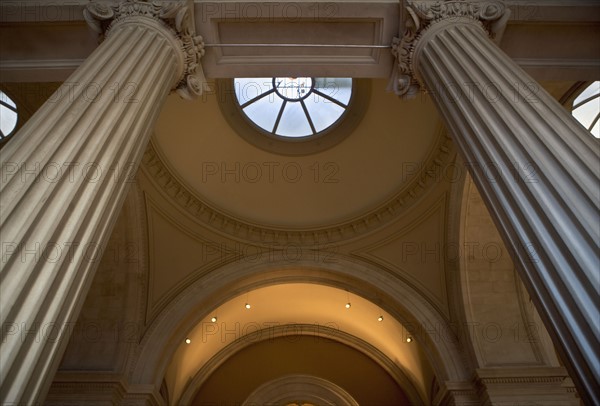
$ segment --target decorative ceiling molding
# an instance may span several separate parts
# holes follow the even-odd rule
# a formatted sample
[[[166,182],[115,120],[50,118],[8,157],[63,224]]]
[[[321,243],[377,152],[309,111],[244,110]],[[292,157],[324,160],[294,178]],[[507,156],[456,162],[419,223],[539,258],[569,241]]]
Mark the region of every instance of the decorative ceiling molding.
[[[527,387],[528,393],[523,395],[520,400],[528,399],[537,402],[546,402],[543,404],[552,404],[571,405],[582,404],[576,389],[565,368],[561,366],[557,367],[528,367],[480,368],[475,370],[473,382],[481,399],[487,398],[491,403],[500,404],[513,401],[515,393],[522,393],[523,389]],[[561,403],[554,403],[557,399],[561,399]]]
[[[318,228],[292,229],[269,227],[247,221],[219,209],[202,200],[196,193],[189,189],[170,166],[153,141],[150,142],[142,161],[141,167],[160,191],[187,213],[217,232],[227,235],[237,240],[250,241],[258,245],[272,242],[292,243],[304,246],[338,242],[358,237],[374,230],[399,217],[405,210],[424,196],[426,192],[432,189],[439,180],[440,171],[448,164],[452,157],[453,145],[440,125],[435,143],[416,176],[390,199],[378,207],[348,221]]]
[[[57,372],[44,403],[49,406],[76,405],[104,405],[108,404],[131,405],[142,404],[148,406],[157,406],[165,404],[160,393],[154,388],[148,385],[138,385],[129,383],[124,376],[117,374],[109,374],[86,371],[76,372]]]
[[[449,337],[442,330],[451,334],[451,327],[442,315],[418,292],[404,281],[379,268],[368,265],[356,258],[340,258],[334,263],[318,263],[312,257],[299,260],[292,264],[288,261],[267,261],[255,264],[243,263],[231,263],[198,279],[172,301],[165,308],[146,329],[133,356],[129,359],[127,376],[131,382],[160,385],[171,359],[189,331],[206,317],[207,311],[241,294],[260,287],[285,283],[312,283],[354,290],[357,294],[374,303],[380,303],[383,310],[404,325],[415,327],[411,334],[423,347],[424,353],[439,381],[462,381],[469,378],[470,372],[464,368],[466,364],[458,340]],[[429,326],[436,326],[433,333]]]
[[[296,43],[307,42],[321,43],[327,40],[323,34],[334,25],[337,34],[340,25],[348,25],[353,36],[345,42],[329,37],[329,43],[375,45],[391,45],[393,36],[401,33],[398,1],[358,1],[354,0],[317,2],[209,1],[193,0],[196,33],[202,36],[207,44],[216,45],[229,42],[274,42],[278,39]],[[98,45],[84,24],[83,11],[90,0],[70,0],[65,2],[43,1],[0,1],[0,20],[4,26],[2,32],[5,45],[0,68],[3,82],[36,82],[65,80]],[[583,75],[590,80],[596,79],[598,70],[593,46],[571,47],[571,43],[581,44],[597,37],[581,26],[597,24],[599,2],[587,0],[506,0],[505,5],[511,12],[506,30],[509,38],[501,44],[503,49],[537,79],[539,75],[549,80],[581,80]],[[303,55],[297,55],[298,49],[269,49],[269,55],[254,56],[245,48],[207,46],[202,62],[207,78],[240,77],[244,74],[258,77],[273,74],[273,69],[278,69],[282,76],[294,70],[313,75],[371,77],[389,77],[394,57],[387,49],[368,50],[347,48],[305,49]],[[245,35],[244,24],[254,27],[274,26],[278,22],[291,22],[298,38],[284,30],[278,31],[253,29],[251,38]],[[535,56],[528,51],[539,44],[540,37],[552,43],[553,47],[537,47]],[[48,35],[49,28],[59,27],[60,36]],[[540,28],[556,35],[551,39],[539,34]],[[52,59],[48,54],[48,49],[52,49]],[[27,50],[26,55],[21,52],[24,46]]]
[[[444,406],[457,404],[466,405],[479,405],[481,402],[477,393],[477,389],[472,381],[446,381],[441,384],[441,387],[437,388],[436,392],[432,398],[432,404],[437,405],[444,405]]]

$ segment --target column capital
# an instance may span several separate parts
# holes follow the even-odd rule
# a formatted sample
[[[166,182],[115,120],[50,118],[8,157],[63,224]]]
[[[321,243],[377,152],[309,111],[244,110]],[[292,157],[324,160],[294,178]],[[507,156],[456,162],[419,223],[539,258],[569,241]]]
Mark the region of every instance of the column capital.
[[[184,99],[192,99],[200,95],[208,88],[201,64],[201,59],[205,52],[203,38],[195,35],[195,29],[193,11],[184,1],[171,2],[154,0],[126,0],[122,2],[99,2],[92,0],[84,10],[84,17],[91,29],[103,37],[108,38],[114,30],[123,25],[139,25],[147,28],[152,27],[160,32],[173,46],[178,59],[178,77],[172,88]]]
[[[395,66],[392,71],[391,87],[398,96],[413,97],[418,93],[420,89],[426,89],[415,66],[416,54],[415,50],[421,40],[433,27],[444,28],[457,23],[473,23],[482,27],[492,39],[500,35],[510,14],[501,0],[401,0],[400,25],[405,30],[400,38],[394,37],[392,44],[392,52],[396,59]]]

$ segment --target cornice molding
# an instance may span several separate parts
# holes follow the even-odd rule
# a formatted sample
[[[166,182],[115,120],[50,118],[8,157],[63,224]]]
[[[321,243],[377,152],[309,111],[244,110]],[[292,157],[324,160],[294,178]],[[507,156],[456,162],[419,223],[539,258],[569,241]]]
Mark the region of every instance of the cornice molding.
[[[232,263],[224,266],[217,272],[211,272],[198,279],[169,303],[146,329],[128,364],[127,375],[131,382],[160,384],[178,345],[182,343],[187,333],[207,315],[208,310],[216,307],[241,294],[264,286],[289,283],[312,283],[337,287],[344,289],[352,289],[357,294],[375,303],[380,303],[383,310],[399,321],[414,326],[413,338],[424,346],[424,352],[440,380],[462,381],[471,377],[472,371],[466,369],[459,342],[451,339],[440,339],[439,333],[431,334],[428,326],[450,328],[442,315],[420,294],[402,280],[379,268],[370,266],[356,258],[339,257],[332,263],[317,262],[312,254],[292,263],[288,261],[264,261],[260,263]]]
[[[175,2],[138,0],[126,0],[119,3],[101,3],[94,1],[88,4],[84,10],[84,17],[91,29],[105,38],[110,37],[112,31],[123,25],[136,25],[154,28],[164,36],[173,46],[179,61],[179,76],[173,88],[183,99],[192,99],[202,94],[208,88],[201,64],[201,59],[205,52],[203,38],[195,35],[195,28],[193,12],[184,2],[179,1]]]
[[[248,241],[258,245],[279,242],[288,244],[292,243],[303,246],[313,246],[349,240],[370,232],[397,218],[404,213],[404,209],[420,199],[436,182],[440,169],[444,167],[453,156],[453,146],[444,129],[440,127],[436,142],[421,168],[420,173],[390,199],[378,207],[346,222],[317,228],[297,229],[288,229],[265,226],[249,222],[211,206],[200,198],[180,180],[156,146],[151,141],[143,157],[141,167],[157,187],[161,191],[186,212],[216,232],[239,241]]]
[[[555,383],[559,384],[563,382],[565,378],[564,376],[553,376],[549,377],[505,377],[485,378],[481,378],[477,381],[484,385],[495,384],[521,384],[544,383]]]
[[[564,388],[565,392],[576,392],[570,379],[568,373],[564,367],[529,367],[515,368],[507,367],[505,368],[488,368],[476,369],[473,381],[475,385],[480,393],[486,390],[489,386],[496,385],[526,385],[559,386]]]
[[[164,400],[153,385],[139,385],[131,384],[121,375],[94,373],[86,372],[57,373],[45,402],[48,406],[71,404],[104,405],[108,403],[123,405],[134,405],[157,406],[164,404]]]
[[[472,381],[446,381],[441,384],[441,386],[432,399],[432,405],[443,406],[452,406],[456,405],[471,406],[478,406],[482,404],[477,393],[477,390]]]
[[[574,405],[579,404],[578,395],[573,383],[564,367],[496,367],[494,368],[483,368],[475,369],[471,382],[481,400],[481,404],[501,404],[513,402],[515,398],[515,393],[519,394],[520,401],[538,401],[554,405]]]
[[[426,86],[420,78],[415,65],[417,58],[417,48],[423,37],[432,27],[436,26],[443,29],[458,22],[470,22],[479,25],[492,39],[501,33],[510,14],[502,1],[496,0],[489,1],[469,0],[404,0],[401,9],[400,15],[404,17],[404,21],[400,21],[400,27],[404,27],[404,32],[401,38],[395,37],[392,42],[392,53],[396,59],[396,66],[392,71],[391,86],[397,95],[410,98],[415,96],[421,89],[425,90]]]

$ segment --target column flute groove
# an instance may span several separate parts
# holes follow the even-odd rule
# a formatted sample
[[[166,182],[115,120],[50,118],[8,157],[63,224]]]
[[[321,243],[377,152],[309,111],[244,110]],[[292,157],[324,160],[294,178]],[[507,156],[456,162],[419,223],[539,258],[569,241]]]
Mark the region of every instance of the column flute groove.
[[[594,290],[591,285],[584,285],[578,280],[571,280],[572,283],[576,283],[577,287],[569,289],[572,293],[576,301],[579,296],[575,292],[588,291]],[[507,159],[507,155],[502,153],[504,145],[496,144],[498,155],[492,157],[494,162],[499,162],[503,159]],[[519,208],[523,211],[539,211],[543,209],[538,206],[536,207],[532,206],[528,207],[522,206]],[[522,189],[513,191],[513,193],[527,193],[527,189],[520,188]],[[432,64],[431,66],[438,70],[438,74],[443,74],[439,72],[441,64]],[[554,290],[559,289],[559,285],[555,283],[548,287]],[[434,44],[431,45],[431,50],[439,51],[440,48]],[[539,283],[544,284],[552,282],[540,278]],[[592,303],[589,302],[585,303],[580,303],[580,307],[583,306],[595,305]],[[544,223],[537,223],[532,226],[544,228]],[[569,280],[566,281],[562,279],[559,281],[563,284],[568,284]],[[511,184],[516,188],[520,186],[520,183]],[[559,298],[559,301],[563,306],[567,304]],[[495,139],[493,138],[488,142],[494,143]],[[591,295],[587,298],[589,299],[595,297]],[[593,327],[593,321],[589,320],[589,321]],[[452,49],[452,51],[456,52],[457,48]],[[460,114],[458,111],[453,114]],[[506,126],[508,122],[504,121]],[[489,148],[493,148],[493,144],[492,146]],[[549,233],[552,230],[548,230]],[[524,201],[525,203],[529,201]],[[554,248],[559,248],[555,246]]]
[[[48,154],[48,150],[54,151],[58,147],[57,140],[64,138],[64,131],[56,126],[62,125],[66,127],[65,116],[72,114],[77,107],[76,103],[53,103],[30,119],[21,129],[21,133],[28,135],[17,138],[10,142],[14,145],[15,152],[13,156],[15,160],[41,162]],[[93,78],[101,82],[103,77],[103,68],[111,54],[106,55],[105,49],[101,46],[84,63],[65,83],[87,84],[89,80],[84,77]],[[44,145],[44,141],[53,141],[44,147],[31,150],[18,147],[26,141],[34,141]],[[127,43],[127,37],[122,36],[115,39],[118,53],[127,56],[127,49],[122,46]],[[81,102],[81,97],[85,86],[77,86],[69,96],[75,101]],[[30,130],[44,122],[48,125],[49,134],[42,134]],[[7,188],[14,186],[14,182],[1,182],[0,190],[5,197],[8,192]],[[60,99],[61,93],[57,91],[50,97],[52,101],[55,95]],[[103,60],[97,61],[101,56]],[[7,215],[3,212],[2,216]]]
[[[19,148],[21,144],[25,143],[27,139],[34,138],[39,142],[43,141],[44,134],[39,134],[37,131],[29,132],[29,128],[37,126],[44,121],[48,122],[49,117],[54,117],[53,122],[56,122],[61,116],[65,114],[65,110],[71,107],[56,103],[54,109],[46,109],[36,114],[27,121],[21,129],[21,133],[28,133],[27,137],[14,138],[11,142],[14,146],[15,151],[14,158],[23,161],[30,160],[34,153],[39,153],[42,149],[31,150]],[[82,82],[81,77],[85,75],[94,75],[101,71],[104,64],[98,60],[103,56],[103,52],[94,52],[82,63],[82,68],[73,73],[68,79],[68,82],[74,82],[78,83]],[[4,181],[0,185],[0,191],[3,191],[7,185]],[[78,88],[76,96],[82,91],[82,88]],[[126,42],[127,38],[122,38],[122,42]],[[122,48],[122,44],[118,44],[118,48]],[[55,133],[56,137],[61,133]],[[52,134],[47,135],[52,136]]]
[[[3,324],[0,363],[0,403],[34,404],[42,401],[63,353],[102,254],[132,178],[136,171],[158,115],[169,92],[174,89],[184,98],[200,95],[206,86],[200,63],[203,52],[202,39],[194,35],[192,12],[183,2],[168,2],[127,0],[113,5],[92,3],[85,8],[85,17],[95,31],[105,33],[105,41],[13,138],[1,152],[0,221],[2,244],[0,276],[0,318]],[[51,180],[50,169],[59,170]]]
[[[80,138],[80,127],[88,125],[88,120],[94,120],[96,112],[90,113],[89,109],[79,120],[73,122],[65,120],[65,116],[73,113],[76,109],[76,105],[71,106],[67,105],[62,109],[49,109],[52,113],[56,110],[55,119],[48,127],[49,140],[38,139],[30,141],[39,141],[41,146],[49,143],[53,149],[49,151],[41,148],[39,154],[32,155],[23,160],[18,155],[13,158],[19,162],[32,162],[40,167],[44,167],[49,162],[71,162],[60,157],[61,151],[63,154],[70,153],[71,155],[76,154],[76,150],[61,150],[61,145],[73,138]],[[12,227],[11,221],[19,221],[10,216],[12,209],[18,205],[20,210],[35,210],[35,206],[45,201],[43,193],[50,193],[48,189],[36,187],[43,176],[42,170],[36,174],[34,182],[27,184],[22,181],[26,167],[20,167],[18,175],[11,177],[10,182],[6,184],[6,189],[2,191],[2,216],[6,229],[23,233],[30,230],[26,227]],[[87,86],[92,78],[98,83],[106,83],[109,79],[109,72],[103,72],[99,69],[100,74],[97,78],[92,76],[83,83]],[[82,94],[87,87],[79,86],[81,90],[69,96],[81,103],[86,103]],[[124,57],[133,49],[135,42],[131,42],[130,48],[119,47],[119,52]],[[32,136],[27,127],[23,133],[22,140]],[[18,234],[7,237],[12,240],[22,237]],[[38,124],[48,123],[47,118]],[[11,206],[5,205],[5,201],[11,202]],[[29,198],[24,201],[25,196]],[[125,36],[120,36],[125,40]],[[61,105],[66,103],[56,103]],[[33,195],[28,197],[28,193]]]
[[[552,151],[542,142],[540,138],[533,136],[535,128],[527,123],[521,114],[517,117],[513,116],[510,120],[512,121],[514,127],[515,122],[522,123],[524,128],[520,133],[522,139],[516,138],[515,141],[520,147],[515,152],[522,151],[522,162],[536,162],[543,160],[545,164],[539,172],[538,176],[548,179],[552,178],[552,183],[561,183],[562,188],[572,185],[577,185],[581,192],[586,193],[577,183],[577,179],[584,178],[584,173],[581,172],[574,177],[570,177],[565,173],[557,169],[560,168],[560,161]],[[569,199],[570,195],[562,196],[553,188],[546,188],[546,185],[551,185],[551,182],[543,183],[539,182],[536,186],[547,189],[537,194],[535,189],[521,188],[527,190],[539,198],[536,203],[546,212],[552,212],[559,222],[564,222],[569,219],[574,222],[570,226],[576,225],[586,228],[592,234],[598,233],[590,222],[583,221],[577,222],[574,220],[577,216],[570,212],[569,207],[574,207],[574,209],[580,211],[584,210],[583,217],[588,218],[595,214],[593,205],[589,205],[580,204],[576,206],[560,204],[561,197]],[[499,112],[496,117],[509,125],[508,111],[500,106],[498,110],[504,110],[505,118]],[[593,247],[593,241],[580,241],[575,245],[571,245],[571,250],[578,250],[582,243],[587,244],[590,248]],[[525,104],[524,108],[537,115],[540,121],[543,122],[543,117],[539,115],[537,110],[531,108],[531,104]],[[450,46],[445,40],[444,36],[440,34],[440,41],[455,52],[458,52],[459,48]],[[503,149],[509,149],[511,144],[505,143],[499,146]],[[543,123],[545,131],[549,131],[553,128]],[[458,29],[447,32],[449,36],[458,32]],[[494,67],[489,63],[487,58],[482,59],[488,64],[490,69]],[[467,47],[464,52],[470,55],[472,51]],[[480,80],[485,80],[485,78],[475,74],[473,75]],[[489,74],[494,79],[498,79],[493,72]],[[547,204],[551,197],[554,204]],[[565,150],[563,157],[564,160],[564,154],[574,155]],[[578,201],[570,201],[571,205]],[[476,61],[471,54],[471,60]],[[538,152],[537,156],[533,155],[534,152]],[[503,139],[498,138],[498,143]],[[586,175],[590,176],[589,170]],[[546,173],[552,175],[547,177]],[[499,83],[497,80],[493,83]],[[590,267],[586,269],[594,269]],[[566,146],[563,142],[563,147]],[[540,198],[542,195],[544,199]]]
[[[597,271],[600,264],[600,179],[599,175],[600,145],[573,117],[492,42],[489,37],[506,18],[505,5],[499,1],[465,1],[405,0],[404,36],[394,41],[393,50],[397,60],[394,82],[397,93],[405,97],[414,95],[422,88],[428,90],[464,160],[530,294],[582,398],[589,404],[600,404],[600,276]]]
[[[8,217],[4,225],[6,230],[13,230],[29,234],[23,235],[2,235],[6,241],[15,241],[20,238],[36,235],[36,242],[45,247],[49,241],[66,241],[57,234],[70,224],[66,223],[60,226],[60,222],[70,207],[65,203],[75,204],[77,194],[81,195],[82,191],[69,186],[73,186],[68,182],[58,185],[52,189],[40,187],[34,188],[30,187],[26,189],[21,198],[32,202],[38,202],[43,201],[46,205],[55,198],[60,199],[59,204],[54,205],[54,211],[39,212],[37,217],[31,217],[19,224],[20,229],[12,225],[10,220],[19,221],[19,217]],[[86,144],[79,142],[76,147],[70,150],[61,149],[59,145],[54,155],[49,158],[48,162],[79,162],[96,163],[104,151],[100,148],[101,144],[106,144],[110,137],[97,137]],[[34,268],[43,264],[31,262],[23,266],[9,268],[11,261],[7,261],[6,266],[9,271],[2,274],[2,283],[8,293],[2,297],[2,306],[15,300],[13,295],[19,295],[24,289]],[[80,138],[81,132],[76,130],[79,125],[89,127],[94,119],[97,124],[104,122],[105,115],[111,108],[115,110],[116,105],[107,103],[102,110],[95,112],[87,109],[80,121],[74,125],[65,138]],[[41,220],[41,216],[48,216],[54,222],[50,224]],[[37,278],[37,283],[48,288],[46,282]],[[40,185],[40,173],[33,185]],[[12,256],[10,260],[19,262],[20,257]],[[126,65],[121,71],[127,72],[131,67]],[[26,210],[33,210],[31,207],[20,205]],[[144,39],[146,43],[150,44],[151,38]],[[6,313],[5,317],[11,317],[12,313]],[[89,128],[90,133],[98,128]],[[61,152],[69,156],[61,156]],[[48,196],[40,196],[41,192]],[[80,185],[85,187],[85,181]],[[110,83],[109,76],[106,83]],[[147,51],[143,47],[141,51]],[[29,196],[32,192],[34,196]]]

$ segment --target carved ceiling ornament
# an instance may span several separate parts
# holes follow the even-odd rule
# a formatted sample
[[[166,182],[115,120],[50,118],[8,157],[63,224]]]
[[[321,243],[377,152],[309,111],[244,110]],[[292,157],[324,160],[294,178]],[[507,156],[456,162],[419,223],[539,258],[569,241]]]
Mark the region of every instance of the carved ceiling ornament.
[[[394,37],[392,44],[392,52],[396,59],[396,68],[392,71],[391,86],[396,95],[410,98],[415,96],[422,89],[427,89],[419,76],[415,64],[415,49],[423,34],[431,27],[441,22],[451,24],[458,19],[477,21],[493,39],[496,34],[509,16],[509,12],[502,1],[498,0],[485,1],[475,0],[403,0],[401,5],[402,9],[400,15],[405,20],[400,22],[400,26],[405,28],[402,38]]]
[[[223,212],[205,202],[190,189],[175,175],[176,171],[169,166],[168,162],[151,140],[142,159],[141,168],[148,174],[153,183],[176,203],[180,207],[206,225],[216,231],[242,241],[250,241],[256,244],[291,243],[303,246],[318,246],[335,243],[353,238],[373,230],[399,217],[404,213],[404,209],[419,200],[431,187],[439,182],[441,172],[453,167],[454,147],[448,135],[440,128],[435,144],[415,178],[380,206],[356,218],[338,224],[299,230],[279,229],[249,222],[244,219]]]
[[[180,77],[174,89],[181,97],[188,100],[200,96],[208,87],[201,64],[201,59],[205,52],[203,38],[195,35],[195,29],[193,11],[185,2],[177,1],[177,2],[138,0],[127,0],[117,3],[98,2],[93,0],[84,8],[84,17],[91,29],[105,38],[109,37],[112,29],[117,25],[123,23],[132,23],[141,22],[145,19],[149,19],[159,24],[170,32],[176,40],[182,62]]]

